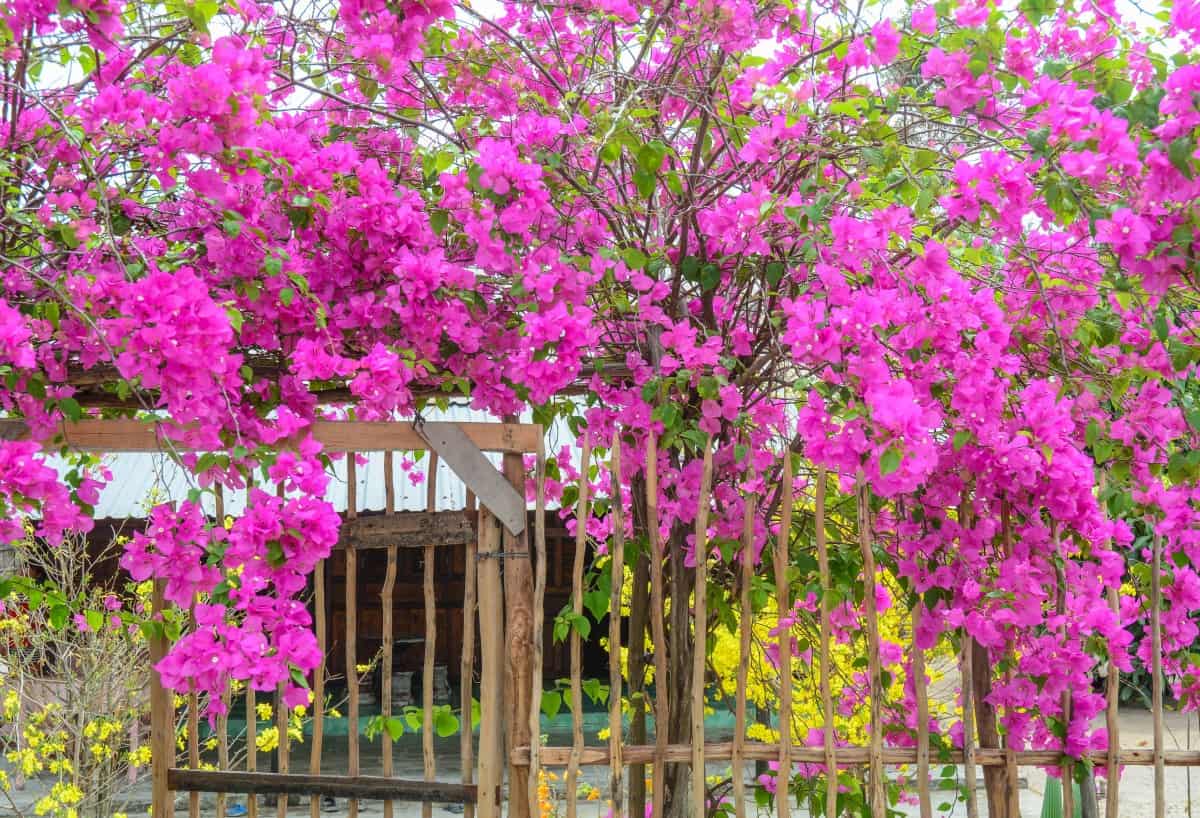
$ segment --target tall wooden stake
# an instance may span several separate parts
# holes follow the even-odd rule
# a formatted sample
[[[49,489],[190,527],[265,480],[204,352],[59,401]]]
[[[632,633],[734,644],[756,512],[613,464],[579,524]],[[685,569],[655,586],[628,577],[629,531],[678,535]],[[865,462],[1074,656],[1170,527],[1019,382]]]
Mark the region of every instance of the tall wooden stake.
[[[702,816],[706,814],[707,792],[706,788],[704,738],[704,680],[706,675],[707,641],[707,569],[708,551],[707,534],[712,476],[712,438],[710,434],[705,444],[702,476],[695,523],[695,556],[696,568],[694,590],[694,643],[692,676],[691,729],[692,751],[691,780],[691,815]]]

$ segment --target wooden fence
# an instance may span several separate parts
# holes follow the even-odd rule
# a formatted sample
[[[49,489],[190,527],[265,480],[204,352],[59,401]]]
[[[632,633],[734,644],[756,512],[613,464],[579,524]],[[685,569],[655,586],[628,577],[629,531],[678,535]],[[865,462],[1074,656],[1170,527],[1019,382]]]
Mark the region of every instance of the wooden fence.
[[[216,719],[216,769],[203,768],[200,735],[201,700],[188,695],[184,715],[186,743],[184,764],[177,766],[175,700],[151,673],[152,814],[157,818],[174,816],[176,792],[188,792],[188,816],[200,816],[200,793],[216,793],[216,816],[226,818],[228,794],[246,794],[248,818],[257,818],[260,811],[256,795],[278,795],[274,809],[281,818],[287,814],[288,794],[308,794],[312,818],[320,814],[320,795],[348,798],[345,815],[357,816],[360,799],[383,800],[384,816],[392,816],[395,801],[420,801],[428,818],[434,801],[462,803],[467,816],[499,817],[506,763],[505,724],[531,723],[515,696],[504,697],[505,667],[533,658],[513,655],[505,646],[505,603],[499,558],[529,556],[527,539],[512,536],[489,510],[468,494],[468,507],[456,512],[435,511],[437,455],[410,423],[317,422],[311,430],[327,452],[347,454],[348,506],[337,551],[329,559],[345,560],[345,658],[347,693],[348,766],[335,772],[322,767],[325,732],[326,673],[324,665],[314,672],[308,771],[292,771],[288,735],[289,715],[280,689],[272,693],[278,742],[275,772],[257,770],[257,708],[260,692],[248,686],[243,695],[246,717],[244,769],[232,770],[228,716]],[[423,550],[424,647],[422,713],[423,780],[414,781],[395,779],[391,736],[380,731],[381,776],[363,776],[359,751],[360,693],[356,675],[358,614],[365,605],[382,605],[381,720],[392,716],[393,637],[392,600],[399,547]],[[438,782],[434,753],[434,666],[437,635],[434,550],[443,547],[465,548],[464,630],[461,651],[461,783]],[[526,452],[537,455],[539,482],[534,534],[539,555],[545,552],[543,439],[540,425],[463,423],[457,425],[480,451],[504,453],[509,481],[524,498],[524,473],[519,460]],[[88,420],[66,425],[58,444],[93,453],[158,452],[179,446],[164,439],[155,424],[125,420]],[[395,514],[394,456],[396,452],[430,452],[425,513]],[[355,453],[384,451],[386,508],[383,517],[358,518]],[[387,566],[380,600],[357,599],[359,554],[365,549],[387,549]],[[326,577],[329,560],[322,560],[314,571],[313,612],[316,636],[323,655],[327,646]],[[479,616],[479,753],[474,757],[472,726],[476,608]],[[156,663],[168,650],[164,635],[151,639],[151,659]],[[162,583],[156,585],[151,608],[155,616],[164,610]],[[23,431],[10,423],[0,430],[9,438],[21,437]],[[224,494],[217,491],[216,519],[224,520]]]
[[[581,707],[572,708],[573,730],[571,746],[527,746],[514,751],[514,762],[531,767],[531,788],[541,767],[563,767],[567,818],[575,818],[578,808],[578,783],[581,765],[609,766],[613,818],[627,814],[622,794],[626,768],[651,767],[653,816],[664,816],[665,765],[689,765],[692,772],[686,814],[699,818],[713,811],[703,772],[707,762],[730,762],[733,815],[742,818],[757,808],[746,804],[745,763],[777,761],[780,770],[790,771],[796,763],[822,765],[825,770],[865,769],[871,815],[876,818],[887,815],[886,768],[914,764],[920,815],[929,818],[934,814],[930,782],[930,763],[963,765],[968,818],[981,815],[975,792],[982,768],[998,785],[998,814],[1018,818],[1018,771],[1021,766],[1063,766],[1069,773],[1074,763],[1087,761],[1107,772],[1106,816],[1118,816],[1119,765],[1153,765],[1156,818],[1165,816],[1164,771],[1167,766],[1200,766],[1200,751],[1169,751],[1164,748],[1160,630],[1160,542],[1154,541],[1152,609],[1154,748],[1121,749],[1117,717],[1119,672],[1111,660],[1108,665],[1106,700],[1111,752],[1090,752],[1074,760],[1055,750],[1027,750],[1008,747],[996,732],[994,713],[990,730],[974,729],[982,712],[986,653],[964,635],[958,662],[962,683],[963,746],[932,757],[925,652],[911,643],[917,712],[916,747],[884,747],[882,730],[871,730],[868,746],[836,746],[833,728],[824,730],[824,747],[792,745],[786,726],[781,741],[770,743],[747,740],[747,672],[751,658],[751,583],[758,569],[753,560],[741,560],[739,661],[732,742],[706,742],[703,708],[707,655],[699,647],[692,655],[690,742],[669,744],[666,729],[656,728],[654,744],[628,744],[621,709],[621,633],[619,616],[610,614],[608,746],[584,746]],[[650,556],[649,634],[653,644],[655,689],[652,711],[656,725],[667,725],[674,703],[668,700],[663,563],[666,557],[659,537],[656,441],[651,437],[648,444],[644,486]],[[829,673],[832,641],[830,600],[831,578],[826,532],[828,474],[817,468],[812,493],[814,543],[823,596],[819,614],[820,706],[825,727],[832,728],[835,713]],[[865,634],[870,691],[870,725],[881,725],[883,699],[878,618],[873,593],[864,594]],[[792,502],[779,503],[779,530],[788,535],[775,537],[773,559],[779,618],[791,612],[786,571],[791,562]],[[858,540],[864,578],[876,578],[869,488],[859,479],[856,499]],[[705,554],[712,481],[711,439],[705,455],[694,534],[697,554]],[[692,592],[694,630],[701,645],[706,632],[706,561],[698,558]],[[614,504],[613,535],[609,544],[614,579],[624,576],[624,527],[619,504]],[[789,629],[781,628],[777,638],[779,679],[791,680],[795,665]],[[570,636],[572,663],[570,685],[573,702],[581,701],[580,634],[572,628]],[[574,614],[581,613],[585,534],[579,525],[574,576]],[[753,553],[753,525],[758,497],[746,497],[742,553]],[[611,485],[622,485],[619,430],[609,444]],[[794,478],[791,456],[780,462],[781,498],[792,498]],[[791,683],[780,683],[779,724],[791,725]],[[826,818],[836,818],[837,775],[826,776]],[[589,518],[592,502],[584,482],[577,497],[576,520]],[[620,612],[622,581],[613,579],[610,612]],[[580,472],[586,476],[592,463],[591,441],[584,440]],[[774,809],[779,818],[791,815],[790,798],[777,797]],[[965,524],[971,525],[972,506],[966,497],[958,511]],[[1073,815],[1073,788],[1064,787],[1065,815]],[[911,631],[916,631],[924,606],[919,602],[912,612]],[[630,796],[629,816],[640,818],[643,805]],[[1110,590],[1109,603],[1116,610],[1117,594]],[[1069,713],[1072,702],[1067,692],[1063,706]],[[634,627],[632,640],[645,635]],[[1136,818],[1150,814],[1149,804]]]
[[[784,772],[801,763],[866,770],[871,815],[885,818],[886,768],[915,764],[920,816],[931,818],[929,703],[923,650],[911,645],[917,710],[916,747],[884,747],[881,730],[872,730],[868,746],[836,746],[833,730],[825,729],[823,748],[795,745],[786,739],[770,743],[747,740],[747,670],[751,660],[752,581],[759,568],[752,560],[741,560],[739,666],[732,742],[706,741],[702,683],[691,686],[690,742],[669,744],[666,730],[657,728],[654,744],[627,742],[621,707],[621,623],[618,614],[609,619],[609,739],[606,747],[585,747],[581,706],[572,707],[572,744],[541,747],[538,703],[541,699],[546,559],[544,496],[545,463],[541,427],[515,424],[460,424],[474,443],[484,451],[537,455],[537,514],[534,535],[531,649],[524,680],[513,654],[513,606],[529,602],[504,593],[499,557],[520,556],[521,544],[503,530],[488,509],[480,507],[470,536],[455,535],[455,524],[428,519],[412,531],[356,523],[353,470],[344,554],[347,579],[346,668],[355,668],[355,573],[361,548],[387,548],[389,560],[384,593],[383,714],[391,709],[390,597],[398,547],[420,547],[425,553],[423,581],[426,617],[423,717],[424,781],[401,781],[392,777],[391,741],[381,738],[382,776],[362,776],[356,736],[358,717],[357,685],[349,683],[350,768],[335,773],[322,769],[324,672],[315,673],[311,761],[307,773],[290,771],[286,710],[278,708],[278,772],[259,772],[251,751],[244,770],[229,770],[229,741],[224,720],[218,722],[218,769],[201,770],[197,701],[189,701],[185,767],[174,766],[174,703],[155,678],[152,692],[154,817],[173,816],[172,791],[188,791],[190,816],[199,815],[198,792],[333,795],[349,798],[348,815],[357,815],[357,799],[383,799],[390,816],[392,799],[422,801],[429,816],[431,800],[460,801],[482,818],[500,816],[506,766],[509,780],[508,814],[520,818],[536,814],[539,769],[565,766],[566,816],[577,816],[579,772],[584,765],[609,766],[613,818],[625,815],[626,768],[652,768],[654,816],[664,815],[666,765],[689,765],[692,772],[688,814],[699,817],[709,811],[703,769],[711,761],[731,763],[733,812],[739,818],[748,814],[744,769],[747,762],[776,761]],[[1200,766],[1200,751],[1167,751],[1164,746],[1161,651],[1161,542],[1153,543],[1151,606],[1153,747],[1149,750],[1120,748],[1116,666],[1108,663],[1107,722],[1111,750],[1072,759],[1055,750],[1023,750],[1005,746],[992,720],[982,719],[986,653],[966,637],[957,660],[962,682],[963,748],[938,751],[937,763],[963,764],[968,816],[980,816],[975,787],[981,771],[998,770],[991,777],[1008,818],[1017,817],[1018,767],[1092,763],[1107,770],[1107,816],[1118,815],[1119,765],[1154,766],[1154,816],[1165,816],[1164,774],[1166,766]],[[481,720],[478,759],[472,754],[470,684],[463,685],[462,782],[437,783],[432,744],[433,605],[436,593],[431,556],[440,539],[442,546],[466,548],[468,570],[461,676],[470,679],[475,667],[473,609],[479,611]],[[650,584],[649,629],[655,647],[653,713],[658,726],[669,723],[670,712],[664,609],[663,543],[659,539],[656,440],[649,438],[644,484]],[[829,675],[832,638],[830,601],[831,573],[825,532],[828,474],[818,468],[813,483],[814,542],[823,596],[819,614],[820,700],[824,724],[833,725],[835,713]],[[418,451],[429,448],[407,423],[316,423],[313,432],[329,452]],[[132,421],[81,421],[64,429],[66,445],[94,452],[160,451],[164,443],[154,425]],[[864,605],[871,725],[881,725],[882,681],[878,615],[869,592]],[[786,570],[791,561],[792,501],[778,503],[780,532],[772,547],[778,617],[791,611]],[[856,497],[858,540],[866,580],[875,579],[870,495],[860,479]],[[713,474],[711,446],[706,447],[695,533],[697,553],[705,553]],[[579,525],[572,579],[574,614],[582,612],[587,529]],[[698,560],[693,590],[695,631],[702,637],[707,626],[706,561]],[[581,635],[572,628],[570,640],[572,703],[582,702]],[[613,504],[612,575],[623,577],[624,527],[619,504]],[[328,637],[323,604],[325,562],[315,569],[315,631],[323,648]],[[795,664],[789,632],[778,634],[778,676],[791,680]],[[743,551],[750,554],[758,497],[746,502]],[[254,747],[256,691],[246,691],[247,745]],[[623,483],[618,432],[609,448],[613,486]],[[781,497],[793,497],[793,462],[788,456],[781,461]],[[780,724],[791,723],[791,684],[780,684]],[[589,518],[592,502],[585,479],[580,486],[576,519]],[[835,818],[837,776],[827,776],[827,818]],[[707,657],[698,649],[691,658],[693,679],[704,679]],[[585,436],[580,473],[590,473],[593,441]],[[971,502],[965,495],[957,512],[964,525],[972,525]],[[622,582],[612,582],[611,612],[620,612]],[[528,688],[506,691],[505,667]],[[519,461],[504,470],[513,484],[524,479]],[[790,816],[789,798],[774,802],[779,818]],[[388,482],[386,517],[394,513],[394,487]],[[924,609],[919,602],[911,614],[914,632]],[[156,659],[167,649],[160,638],[151,647]],[[1072,814],[1072,789],[1063,788],[1068,815]],[[162,608],[161,587],[155,595],[155,611]],[[278,815],[285,815],[287,799],[280,799]],[[1110,591],[1109,604],[1117,609],[1117,594]]]

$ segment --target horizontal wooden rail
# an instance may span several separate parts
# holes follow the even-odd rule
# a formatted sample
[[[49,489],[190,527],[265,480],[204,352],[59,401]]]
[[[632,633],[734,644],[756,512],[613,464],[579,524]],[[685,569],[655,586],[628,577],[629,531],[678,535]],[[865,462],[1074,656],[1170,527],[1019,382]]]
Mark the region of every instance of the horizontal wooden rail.
[[[414,781],[371,776],[355,776],[292,774],[219,770],[198,770],[171,768],[168,773],[168,788],[173,791],[252,794],[302,794],[371,799],[391,799],[414,802],[476,803],[476,786],[456,783]]]
[[[54,443],[77,450],[101,453],[134,452],[158,452],[167,449],[168,441],[164,436],[164,426],[158,422],[129,419],[89,419],[63,424]],[[424,451],[429,446],[408,423],[375,421],[315,421],[310,430],[327,452]],[[465,422],[457,424],[480,450],[493,452],[534,453],[542,436],[542,427],[537,424],[515,424],[480,422]],[[4,419],[0,421],[0,440],[19,440],[28,436],[28,426],[22,420]]]
[[[1051,750],[1026,750],[1013,753],[1018,764],[1024,766],[1052,766],[1062,763],[1063,753]],[[626,766],[650,763],[654,759],[655,745],[624,745],[620,760]],[[774,761],[778,759],[780,747],[777,743],[768,744],[748,741],[744,747],[744,759],[758,761]],[[917,764],[917,747],[907,748],[882,748],[882,760],[885,765]],[[836,754],[839,765],[863,765],[870,762],[870,749],[866,747],[839,747]],[[1200,765],[1200,750],[1168,750],[1164,752],[1166,766],[1191,767]],[[538,757],[545,766],[566,766],[570,760],[572,747],[542,747]],[[1119,764],[1133,766],[1150,766],[1154,764],[1154,750],[1121,749],[1119,753]],[[793,744],[790,755],[793,762],[818,764],[825,762],[825,749]],[[706,761],[730,761],[733,754],[733,742],[705,743],[704,752]],[[976,763],[987,766],[1005,766],[1007,757],[1005,750],[978,748],[975,752]],[[692,744],[674,744],[666,747],[665,761],[669,763],[686,763],[691,761],[693,752]],[[586,747],[579,763],[594,766],[609,764],[609,747]],[[953,750],[945,756],[931,749],[931,761],[935,763],[963,763],[962,750]],[[514,748],[510,761],[516,766],[529,766],[529,747]],[[1109,754],[1097,751],[1084,754],[1082,759],[1098,763],[1106,762]]]
[[[475,527],[465,513],[452,511],[438,512],[406,512],[385,515],[349,518],[344,520],[340,529],[338,548],[350,547],[355,549],[416,548],[444,546],[460,546],[475,542]]]

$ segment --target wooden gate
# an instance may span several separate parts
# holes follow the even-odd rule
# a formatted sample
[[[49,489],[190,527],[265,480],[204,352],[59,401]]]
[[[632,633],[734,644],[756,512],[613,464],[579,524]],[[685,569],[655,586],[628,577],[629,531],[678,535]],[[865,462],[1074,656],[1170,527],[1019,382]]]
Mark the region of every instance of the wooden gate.
[[[505,588],[502,584],[501,558],[529,561],[528,535],[506,529],[499,519],[512,520],[512,505],[502,512],[475,501],[471,487],[482,479],[484,486],[499,475],[519,494],[524,515],[524,454],[537,455],[537,498],[534,532],[538,554],[545,554],[543,432],[539,425],[507,423],[462,423],[453,425],[480,451],[504,454],[503,473],[488,465],[491,474],[461,475],[468,486],[466,508],[439,512],[435,508],[437,452],[419,425],[399,422],[316,422],[311,431],[327,452],[347,454],[348,502],[337,551],[315,568],[313,584],[313,614],[317,639],[325,655],[330,635],[326,599],[331,560],[345,564],[344,664],[347,686],[348,768],[334,771],[322,764],[325,725],[326,663],[314,672],[311,747],[307,771],[292,770],[288,737],[289,713],[282,705],[282,688],[276,692],[274,714],[278,740],[274,771],[257,770],[257,750],[248,750],[242,769],[231,769],[228,716],[218,718],[214,737],[217,764],[202,765],[200,703],[192,693],[181,710],[155,674],[151,673],[152,811],[153,818],[173,818],[175,792],[188,792],[188,816],[199,818],[201,793],[217,793],[216,816],[225,818],[228,794],[248,794],[247,813],[252,818],[260,812],[255,795],[276,795],[278,816],[287,815],[287,795],[309,795],[312,818],[319,814],[321,795],[348,798],[345,815],[357,816],[360,799],[380,800],[390,818],[395,800],[423,802],[423,814],[429,816],[434,801],[462,803],[467,816],[498,817],[508,754],[503,744],[508,724],[509,741],[522,741],[532,718],[527,695],[503,695],[507,677],[522,676],[521,688],[529,687],[529,673],[540,678],[542,621],[531,599],[507,599],[508,607],[533,616],[531,651],[518,657],[505,643]],[[395,778],[391,738],[387,729],[380,730],[381,775],[363,776],[359,749],[360,692],[357,681],[359,613],[373,604],[381,605],[381,721],[393,716],[393,598],[399,549],[421,549],[424,614],[421,720],[424,779],[406,780]],[[437,782],[434,749],[434,671],[437,640],[435,555],[439,549],[463,549],[464,580],[461,652],[461,783]],[[180,447],[167,441],[156,424],[129,420],[87,420],[65,426],[60,444],[93,453],[157,452]],[[427,452],[429,458],[426,511],[396,513],[395,453]],[[384,452],[386,508],[381,516],[359,517],[355,454]],[[358,599],[358,570],[363,551],[384,549],[387,567],[379,600]],[[256,749],[259,691],[245,690],[246,747]],[[479,673],[479,751],[475,760],[472,740],[473,678]],[[177,760],[176,717],[185,720],[186,752]],[[152,639],[151,656],[155,663],[167,652],[165,635]],[[164,610],[161,584],[154,593],[153,613]],[[217,492],[216,519],[224,520],[224,496]],[[475,609],[479,612],[479,660],[476,664]],[[527,791],[523,780],[513,797],[523,802]]]

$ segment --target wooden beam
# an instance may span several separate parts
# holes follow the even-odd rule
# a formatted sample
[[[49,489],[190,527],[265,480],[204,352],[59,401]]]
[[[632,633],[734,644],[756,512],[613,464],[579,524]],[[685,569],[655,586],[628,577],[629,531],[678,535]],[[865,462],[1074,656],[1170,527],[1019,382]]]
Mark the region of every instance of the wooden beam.
[[[1063,763],[1063,753],[1057,750],[1010,751],[1019,766],[1053,766]],[[777,761],[780,747],[778,743],[746,742],[744,750],[744,759],[756,761]],[[915,764],[917,760],[917,747],[884,747],[882,751],[882,764],[894,766]],[[655,757],[655,745],[624,745],[622,752],[622,762],[628,766],[650,763]],[[1163,756],[1166,767],[1200,767],[1200,750],[1164,750]],[[871,747],[838,747],[837,759],[840,767],[869,764]],[[1118,764],[1130,766],[1154,766],[1154,749],[1124,749],[1119,751]],[[565,767],[570,761],[571,746],[541,747],[539,757],[543,766]],[[1001,767],[1007,765],[1010,752],[1000,748],[978,748],[975,753],[976,763],[982,766]],[[793,744],[790,754],[794,763],[822,763],[825,759],[825,749]],[[733,742],[705,743],[705,761],[731,761],[733,754]],[[691,743],[667,745],[663,761],[667,763],[686,763],[691,760],[693,749]],[[580,762],[584,766],[607,766],[610,758],[608,747],[585,747]],[[936,763],[964,763],[962,750],[934,753]],[[527,765],[529,761],[529,747],[518,747],[512,753],[512,764]],[[1103,765],[1108,759],[1104,750],[1084,754],[1076,759]]]
[[[162,422],[128,419],[88,419],[62,424],[59,433],[49,444],[49,449],[64,445],[76,450],[103,453],[132,452],[162,452],[174,445],[178,450],[187,450],[182,444],[172,444],[165,435],[165,426]],[[315,421],[310,428],[313,436],[322,443],[326,452],[368,451],[422,451],[430,448],[407,421]],[[477,422],[465,422],[457,424],[471,441],[482,451],[510,453],[534,452],[543,433],[539,424],[516,424]],[[30,432],[23,420],[0,419],[0,440],[23,440]]]
[[[404,548],[423,548],[429,546],[460,546],[475,542],[476,537],[474,525],[464,512],[411,512],[344,519],[340,530],[338,548],[350,547],[359,550],[395,547]]]
[[[255,794],[305,794],[368,799],[390,799],[413,802],[475,803],[476,786],[456,783],[413,781],[371,776],[351,776],[271,773],[170,768],[167,778],[169,788],[176,791]]]

